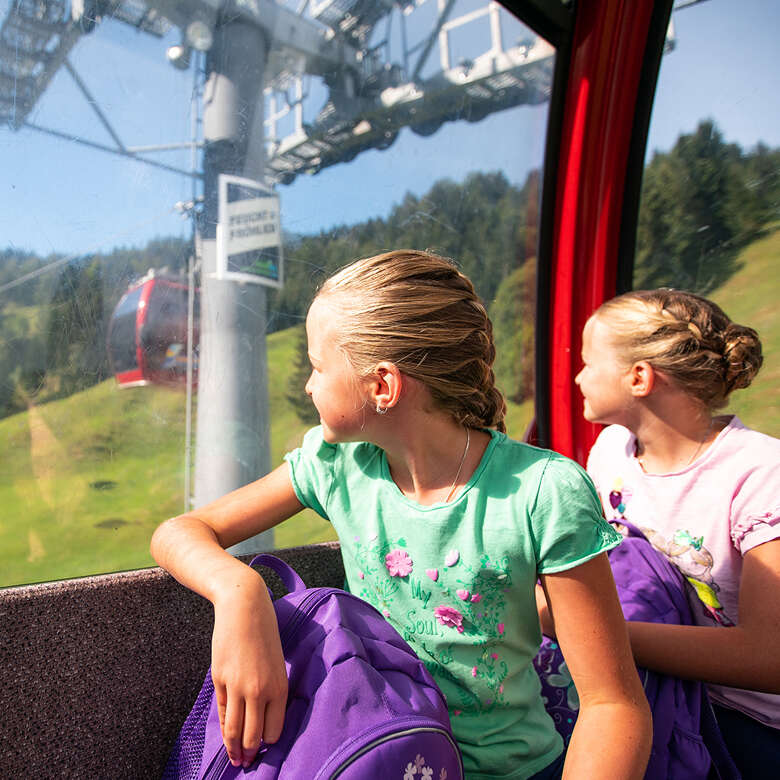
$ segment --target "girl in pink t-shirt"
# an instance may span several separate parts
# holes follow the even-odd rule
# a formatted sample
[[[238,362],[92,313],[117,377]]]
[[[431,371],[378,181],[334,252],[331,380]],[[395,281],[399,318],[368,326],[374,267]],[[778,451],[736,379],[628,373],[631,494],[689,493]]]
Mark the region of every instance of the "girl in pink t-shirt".
[[[725,740],[745,777],[777,777],[780,758],[780,440],[746,428],[734,415],[715,416],[733,390],[748,386],[762,364],[761,344],[756,331],[733,323],[715,303],[689,293],[662,289],[627,293],[604,303],[588,321],[583,332],[583,368],[575,379],[584,396],[584,418],[607,425],[589,456],[588,470],[597,485],[608,520],[624,519],[641,528],[655,546],[681,569],[690,584],[697,626],[680,626],[634,622],[627,626],[637,664],[670,675],[707,681]]]

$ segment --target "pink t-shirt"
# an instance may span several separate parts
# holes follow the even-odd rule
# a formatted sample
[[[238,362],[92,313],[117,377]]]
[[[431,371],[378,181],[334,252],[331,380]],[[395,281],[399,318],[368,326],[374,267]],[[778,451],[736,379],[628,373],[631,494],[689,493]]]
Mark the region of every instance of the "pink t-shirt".
[[[735,416],[706,451],[693,463],[678,472],[661,475],[644,473],[635,456],[636,437],[627,429],[617,425],[609,426],[599,436],[590,453],[587,468],[597,487],[607,519],[619,521],[622,517],[640,528],[656,548],[681,570],[692,585],[694,622],[704,626],[738,624],[738,598],[743,556],[751,549],[763,543],[780,537],[780,440],[749,429]],[[741,711],[775,728],[780,728],[780,696],[711,684],[709,688],[713,700]]]

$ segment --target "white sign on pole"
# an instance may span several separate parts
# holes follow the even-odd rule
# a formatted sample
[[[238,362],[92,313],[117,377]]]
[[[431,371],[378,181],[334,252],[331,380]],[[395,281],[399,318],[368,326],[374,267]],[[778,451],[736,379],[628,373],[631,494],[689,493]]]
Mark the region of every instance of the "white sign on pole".
[[[216,233],[217,255],[217,278],[238,281],[263,284],[275,287],[282,287],[282,247],[280,221],[280,198],[272,189],[256,181],[227,174],[219,174],[219,219]]]

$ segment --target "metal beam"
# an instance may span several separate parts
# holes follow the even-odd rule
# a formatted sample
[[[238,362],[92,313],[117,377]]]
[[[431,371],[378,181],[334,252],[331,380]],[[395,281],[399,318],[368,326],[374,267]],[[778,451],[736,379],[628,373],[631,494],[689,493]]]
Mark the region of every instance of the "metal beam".
[[[67,58],[65,58],[63,64],[65,68],[82,93],[102,124],[114,141],[119,150],[126,153],[128,151],[119,137],[113,128],[105,114],[101,110],[97,100],[92,94],[73,66]]]
[[[31,122],[24,122],[24,127],[56,137],[105,152],[130,159],[173,173],[199,179],[203,178],[202,174],[168,165],[163,163],[136,155],[127,150],[121,150],[68,133],[41,126]]]
[[[446,6],[441,10],[435,27],[431,32],[424,49],[420,55],[410,79],[413,83],[417,81],[422,70],[443,26],[447,20],[456,1],[457,0],[447,0]]]

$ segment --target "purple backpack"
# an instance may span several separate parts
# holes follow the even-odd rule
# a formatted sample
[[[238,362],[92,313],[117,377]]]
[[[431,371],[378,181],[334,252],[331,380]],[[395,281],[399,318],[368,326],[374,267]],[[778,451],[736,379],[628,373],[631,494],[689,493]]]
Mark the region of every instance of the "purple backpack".
[[[638,671],[652,712],[653,722],[653,738],[651,754],[645,776],[646,780],[703,780],[709,777],[732,780],[740,776],[723,742],[705,687],[701,682],[679,679],[638,667]],[[629,536],[608,554],[624,615],[627,620],[688,625],[693,623],[691,608],[686,596],[684,580],[679,570],[655,550],[639,529],[623,520],[619,522],[628,528]],[[575,688],[559,646],[555,641],[545,636],[533,664],[540,678],[545,706],[567,746],[576,720],[579,703]]]
[[[231,766],[222,740],[210,671],[182,728],[164,771],[163,780],[205,779],[250,777],[256,780],[283,778],[290,780],[361,780],[368,778],[463,780],[460,753],[452,736],[446,701],[421,661],[378,611],[361,599],[336,588],[307,588],[299,576],[288,564],[269,554],[256,556],[250,565],[261,564],[275,570],[290,593],[274,602],[289,680],[288,701],[283,731],[277,744],[262,746],[253,764],[247,769]]]

